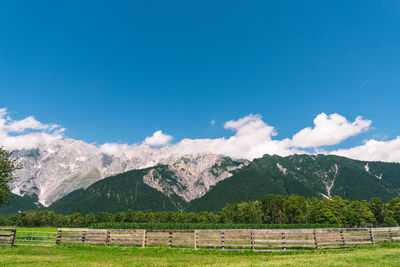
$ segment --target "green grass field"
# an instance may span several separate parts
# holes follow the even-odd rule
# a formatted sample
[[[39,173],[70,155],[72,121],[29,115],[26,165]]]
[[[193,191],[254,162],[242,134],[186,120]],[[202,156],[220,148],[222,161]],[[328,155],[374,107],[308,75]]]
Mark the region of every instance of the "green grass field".
[[[43,232],[57,232],[58,228],[56,227],[16,227],[17,233],[20,231],[26,231]]]
[[[89,228],[96,229],[145,229],[149,230],[158,229],[156,230],[165,229],[169,230],[173,229],[177,230],[178,229],[184,230],[195,229],[302,229],[325,228],[338,228],[342,226],[335,224],[241,224],[215,223],[211,223],[207,224],[201,223],[143,223],[121,222],[107,222],[105,223],[96,223],[89,226]]]
[[[132,248],[91,246],[79,245],[69,246],[63,245],[52,247],[0,247],[0,266],[193,266],[265,266],[269,265],[276,266],[400,266],[400,244],[387,244],[381,246],[351,249],[344,249],[306,252],[272,253],[234,252],[185,250],[162,248]]]

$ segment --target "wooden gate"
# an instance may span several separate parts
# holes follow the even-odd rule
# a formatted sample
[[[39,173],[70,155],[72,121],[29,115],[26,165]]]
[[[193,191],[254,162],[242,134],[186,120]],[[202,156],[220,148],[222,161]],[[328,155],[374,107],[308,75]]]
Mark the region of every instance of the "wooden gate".
[[[16,229],[14,228],[0,228],[0,246],[9,246],[11,247],[13,245],[16,233]]]

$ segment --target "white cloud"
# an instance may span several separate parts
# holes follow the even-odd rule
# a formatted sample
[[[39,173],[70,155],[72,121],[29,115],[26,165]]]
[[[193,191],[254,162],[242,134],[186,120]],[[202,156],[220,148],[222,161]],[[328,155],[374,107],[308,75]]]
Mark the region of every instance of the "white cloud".
[[[375,161],[396,162],[400,162],[400,135],[398,137],[392,140],[386,141],[368,140],[362,145],[347,149],[341,149],[334,151],[330,152],[330,154],[335,154],[341,156],[362,160],[369,161]]]
[[[320,147],[338,144],[347,138],[354,136],[370,128],[371,121],[357,117],[354,122],[350,122],[344,117],[338,114],[327,115],[321,112],[314,120],[314,127],[308,127],[301,130],[291,138],[277,139],[277,132],[275,128],[264,122],[261,116],[251,114],[242,118],[228,121],[224,124],[224,128],[233,131],[233,135],[229,137],[223,137],[211,139],[193,139],[185,138],[174,144],[170,144],[173,137],[164,133],[160,130],[148,137],[140,144],[126,144],[106,143],[97,147],[98,151],[113,155],[123,155],[129,158],[147,158],[149,167],[163,159],[195,153],[209,153],[225,155],[237,159],[253,159],[268,154],[275,154],[283,156],[297,153],[302,154],[306,153],[302,148],[314,148],[316,152],[321,151]],[[6,109],[0,109],[0,145],[10,150],[34,148],[41,144],[49,144],[63,139],[63,133],[65,129],[55,124],[43,124],[31,116],[21,120],[13,120],[9,117]],[[344,156],[356,159],[381,161],[400,162],[400,136],[395,139],[387,141],[368,140],[363,145],[347,149],[341,149],[334,151],[324,151],[324,153]]]
[[[10,132],[22,132],[26,130],[26,129],[43,130],[51,128],[53,129],[57,127],[58,126],[53,127],[53,125],[49,125],[43,124],[36,120],[33,116],[31,116],[19,121],[13,121],[7,124],[5,128],[5,129]]]
[[[224,126],[225,129],[230,129],[238,132],[235,134],[238,136],[246,136],[253,135],[258,136],[267,137],[267,139],[271,139],[271,135],[272,136],[278,135],[277,134],[273,127],[266,124],[262,119],[261,115],[255,115],[251,114],[247,116],[237,120],[232,120],[225,123]]]
[[[232,120],[225,123],[224,128],[235,131],[234,135],[228,138],[202,139],[184,139],[175,144],[163,149],[163,153],[171,155],[181,155],[193,153],[210,153],[226,155],[236,159],[253,159],[257,157],[260,157],[265,154],[273,154],[288,155],[294,153],[301,153],[301,151],[289,148],[290,143],[288,139],[280,140],[272,140],[272,136],[277,134],[274,127],[267,125],[262,119],[260,115],[253,115],[251,114],[243,118],[236,120]]]
[[[211,120],[210,123],[213,127],[215,124],[215,120]]]
[[[7,109],[1,107],[0,112],[0,145],[9,150],[24,149],[29,149],[37,147],[40,144],[48,144],[58,140],[62,139],[62,134],[65,130],[65,128],[61,128],[55,124],[44,124],[38,121],[32,116],[30,116],[21,120],[12,120],[8,115]],[[25,131],[30,131],[24,134]],[[17,133],[17,135],[11,133]]]
[[[161,130],[157,131],[151,136],[149,137],[146,137],[143,143],[143,144],[153,146],[161,146],[166,145],[172,141],[173,137],[169,135],[165,134],[163,134]]]
[[[232,130],[236,133],[228,138],[223,137],[212,139],[192,139],[186,138],[174,144],[158,148],[151,148],[147,145],[155,145],[153,138],[156,134],[151,137],[146,138],[142,145],[133,145],[108,143],[100,146],[101,151],[110,154],[122,154],[128,157],[140,156],[140,154],[150,155],[154,160],[165,158],[195,153],[208,153],[225,155],[237,159],[253,159],[261,156],[267,153],[272,154],[287,155],[295,153],[302,153],[301,151],[289,148],[290,143],[288,139],[280,140],[272,140],[272,136],[277,135],[274,127],[267,125],[262,119],[260,115],[253,115],[251,114],[243,118],[236,120],[232,120],[225,123],[224,128]]]
[[[338,114],[325,115],[327,114],[321,112],[314,120],[314,128],[308,127],[303,129],[293,136],[292,140],[292,144],[294,147],[305,148],[316,148],[322,146],[336,145],[348,138],[357,135],[362,132],[368,130],[372,122],[369,120],[365,120],[360,116],[357,117],[354,122],[350,122],[344,117]]]

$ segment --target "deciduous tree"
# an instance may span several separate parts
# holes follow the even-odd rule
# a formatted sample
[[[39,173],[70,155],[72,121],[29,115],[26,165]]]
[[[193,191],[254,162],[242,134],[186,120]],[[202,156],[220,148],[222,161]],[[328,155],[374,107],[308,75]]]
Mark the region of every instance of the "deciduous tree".
[[[16,170],[22,167],[17,163],[17,159],[12,157],[12,152],[8,152],[2,148],[0,146],[0,205],[9,202],[9,195],[10,191],[9,184],[13,179],[13,175],[15,170]]]

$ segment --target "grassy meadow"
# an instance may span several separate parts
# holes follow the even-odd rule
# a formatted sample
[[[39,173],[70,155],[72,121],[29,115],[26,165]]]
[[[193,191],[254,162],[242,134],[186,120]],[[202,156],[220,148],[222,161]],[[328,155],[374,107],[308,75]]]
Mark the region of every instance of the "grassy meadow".
[[[341,226],[337,224],[250,224],[228,223],[144,223],[122,222],[107,222],[103,223],[99,223],[91,224],[88,228],[97,229],[135,229],[158,230],[162,229],[171,230],[183,230],[206,229],[303,229],[326,228],[338,228]]]
[[[56,227],[15,227],[18,235],[18,232],[22,231],[26,231],[43,232],[57,232],[58,228]],[[13,228],[15,228],[14,227],[10,227]]]
[[[400,244],[387,244],[378,246],[373,246],[362,248],[331,250],[303,252],[284,252],[268,253],[207,251],[160,248],[146,248],[90,246],[86,245],[62,245],[50,247],[0,247],[0,266],[192,266],[265,266],[269,265],[276,266],[400,266]]]

